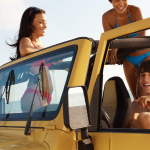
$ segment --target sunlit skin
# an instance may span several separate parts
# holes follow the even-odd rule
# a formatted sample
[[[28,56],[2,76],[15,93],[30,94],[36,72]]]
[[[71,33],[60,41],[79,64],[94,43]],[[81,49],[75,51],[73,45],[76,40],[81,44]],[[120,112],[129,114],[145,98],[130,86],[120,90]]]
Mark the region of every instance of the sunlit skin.
[[[148,96],[150,96],[150,73],[148,72],[143,72],[145,73],[141,73],[140,76],[140,81],[139,81],[141,86],[147,95]]]
[[[41,37],[45,35],[45,31],[47,27],[46,22],[46,18],[45,14],[36,14],[34,21],[33,20],[33,25],[35,28],[32,35],[31,36],[31,40],[35,42],[36,43],[37,42],[38,44],[39,40],[39,37]]]
[[[139,81],[140,85],[141,85],[142,89],[146,94],[146,96],[142,96],[136,100],[132,102],[130,116],[128,121],[125,127],[128,128],[137,128],[146,129],[150,129],[150,73],[148,72],[143,72],[145,73],[141,73],[139,79],[140,77]]]
[[[45,31],[47,27],[46,22],[46,17],[44,13],[40,14],[36,14],[32,24],[33,24],[34,28],[35,28],[30,38],[26,37],[22,38],[20,42],[19,48],[21,56],[24,56],[31,53],[39,50],[43,48],[45,48],[45,47],[42,42],[41,42],[39,38],[45,35]],[[31,43],[31,40],[34,44],[34,45]],[[34,46],[35,45],[37,48],[34,47]]]
[[[127,12],[127,8],[128,8],[129,16],[132,22],[135,22],[143,19],[142,14],[140,8],[132,5],[128,5],[128,0],[112,0],[110,3],[112,4],[113,8],[104,13],[102,17],[103,27],[105,32],[111,30],[115,28],[115,11],[116,13],[116,18],[117,26],[119,27],[124,25],[129,24],[129,20]],[[135,75],[136,67],[131,63],[128,60],[124,59],[123,64],[124,71],[126,78],[127,81],[131,91],[134,98],[135,99],[137,99],[138,95],[139,97],[145,95],[140,86],[138,86],[138,88],[136,88],[137,86],[137,78]],[[115,49],[111,49],[108,51],[107,60],[108,62],[109,60],[110,64],[116,64],[117,60],[117,53],[118,49],[117,48]],[[144,49],[144,50],[136,52],[129,54],[129,56],[138,56],[147,53],[150,49]],[[143,31],[142,32],[138,32],[138,36],[145,36],[147,32]],[[136,90],[136,89],[137,89],[137,93]]]
[[[129,20],[127,12],[127,7],[128,9],[130,18],[132,22],[139,21],[137,20],[141,20],[143,19],[142,14],[140,8],[137,7],[132,5],[128,5],[128,0],[113,0],[109,3],[111,3],[113,8],[109,10],[103,14],[102,19],[103,27],[105,32],[107,31],[115,28],[115,13],[116,11],[116,16],[117,26],[119,27],[124,25],[129,24]],[[140,32],[138,35],[143,36],[141,35],[145,35],[145,32]]]

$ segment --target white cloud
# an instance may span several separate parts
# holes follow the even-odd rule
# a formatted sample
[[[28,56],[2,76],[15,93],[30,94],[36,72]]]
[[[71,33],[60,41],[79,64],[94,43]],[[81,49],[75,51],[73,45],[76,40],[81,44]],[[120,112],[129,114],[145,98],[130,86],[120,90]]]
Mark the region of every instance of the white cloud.
[[[0,4],[0,30],[9,29],[11,29],[17,26],[19,26],[21,18],[21,17],[23,13],[26,8],[26,6],[23,0],[3,0],[5,1],[1,1]]]

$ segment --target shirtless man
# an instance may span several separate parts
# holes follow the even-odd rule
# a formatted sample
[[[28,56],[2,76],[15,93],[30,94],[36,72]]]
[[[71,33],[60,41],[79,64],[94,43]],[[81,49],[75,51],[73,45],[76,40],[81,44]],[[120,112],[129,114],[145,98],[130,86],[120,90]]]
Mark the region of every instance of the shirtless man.
[[[146,129],[150,129],[150,60],[147,60],[142,62],[138,69],[138,74],[139,82],[143,90],[145,91],[146,95],[147,96],[142,96],[136,100],[132,102],[131,106],[131,110],[127,124],[126,123],[125,128],[131,128]]]

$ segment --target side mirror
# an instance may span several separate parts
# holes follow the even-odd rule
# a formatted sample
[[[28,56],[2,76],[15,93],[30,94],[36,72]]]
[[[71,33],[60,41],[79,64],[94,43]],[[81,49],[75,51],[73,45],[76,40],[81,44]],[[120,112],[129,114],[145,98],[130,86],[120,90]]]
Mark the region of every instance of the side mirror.
[[[78,87],[71,87],[64,90],[63,95],[63,109],[64,119],[64,123],[67,128],[74,129],[79,129],[87,127],[89,127],[91,123],[90,123],[89,106],[87,92],[87,90],[85,86],[82,86]]]

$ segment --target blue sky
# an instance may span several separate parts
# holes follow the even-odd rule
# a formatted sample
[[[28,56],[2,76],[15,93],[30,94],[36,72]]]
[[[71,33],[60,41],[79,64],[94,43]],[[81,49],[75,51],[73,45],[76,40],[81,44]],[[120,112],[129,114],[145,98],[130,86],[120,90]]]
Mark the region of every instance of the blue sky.
[[[35,6],[43,9],[46,11],[47,23],[48,28],[47,28],[45,37],[42,37],[41,40],[46,47],[78,37],[84,37],[82,36],[90,37],[97,40],[100,39],[100,36],[103,31],[102,22],[102,14],[108,10],[112,8],[112,6],[108,0],[74,0],[76,1],[70,0],[6,0],[0,2],[0,40],[1,48],[0,50],[1,54],[0,65],[1,65],[9,61],[9,57],[15,52],[15,50],[6,45],[5,41],[11,42],[17,34],[18,32],[21,16],[25,9],[31,6]],[[141,0],[129,0],[129,4],[139,6],[142,10],[144,18],[148,18],[150,16],[149,7],[149,0],[144,0],[143,4]]]

